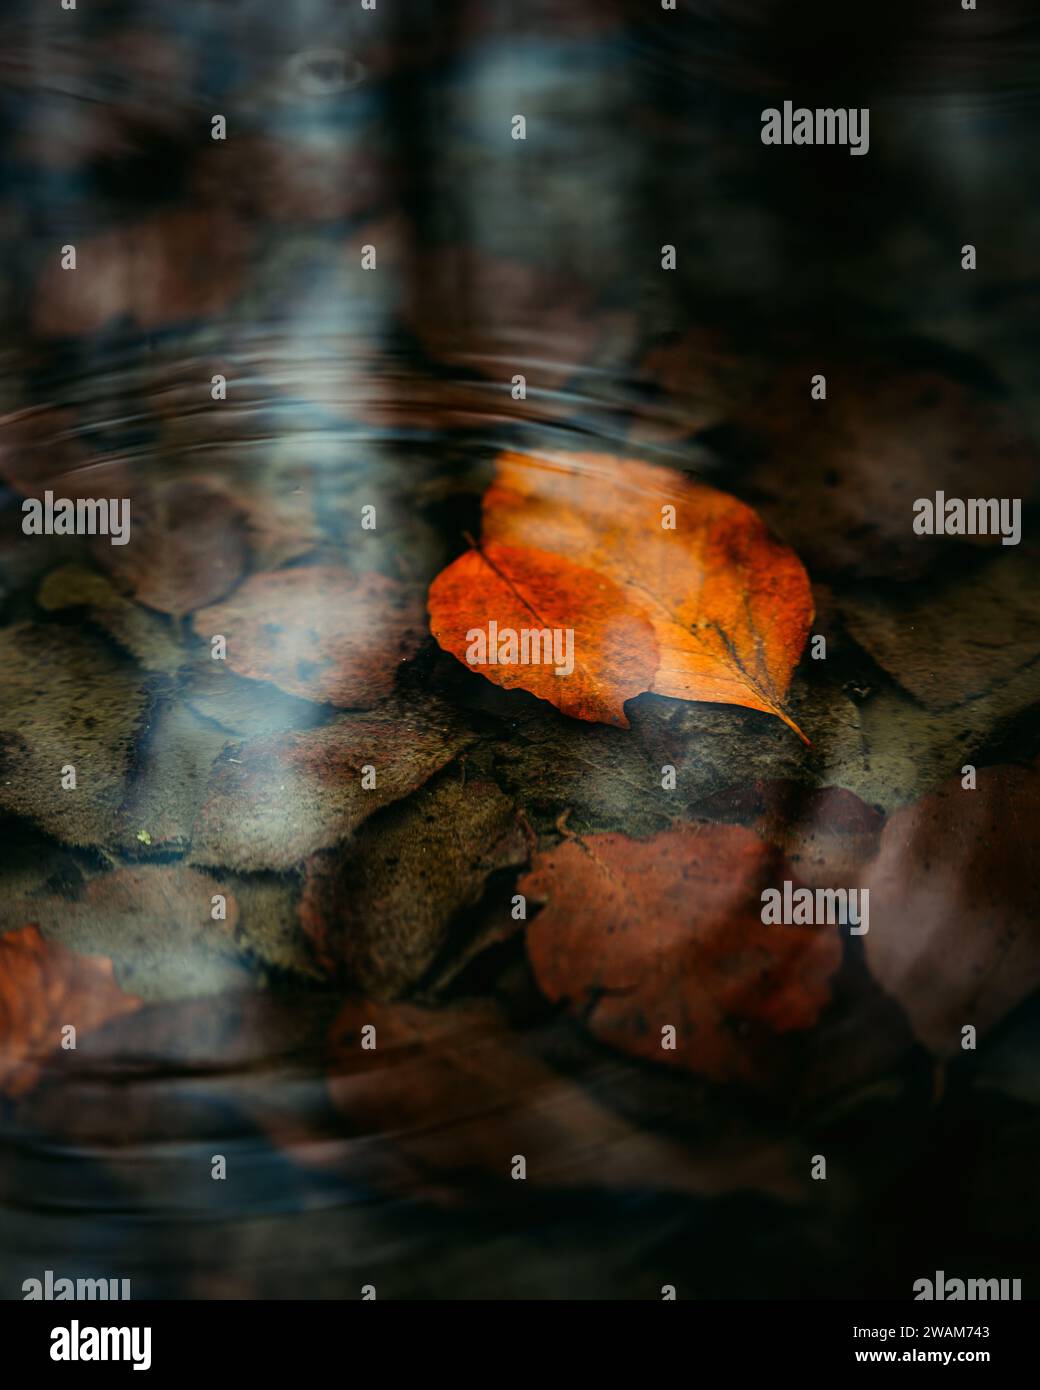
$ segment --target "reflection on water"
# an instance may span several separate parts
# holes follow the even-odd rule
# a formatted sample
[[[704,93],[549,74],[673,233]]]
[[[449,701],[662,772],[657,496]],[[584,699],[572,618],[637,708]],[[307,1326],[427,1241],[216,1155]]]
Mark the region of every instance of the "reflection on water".
[[[940,554],[905,543],[907,501],[958,480],[1028,497],[1035,475],[1036,200],[1028,183],[1038,20],[1016,0],[967,18],[957,8],[874,6],[851,22],[831,6],[736,0],[665,11],[622,3],[359,5],[142,2],[68,12],[14,4],[0,26],[4,113],[0,397],[4,933],[35,931],[1,983],[0,1293],[41,1272],[130,1278],[134,1296],[379,1296],[657,1296],[664,1282],[690,1296],[908,1292],[912,1276],[944,1264],[946,1202],[961,1202],[963,1249],[1003,1238],[1027,1276],[1016,1197],[1035,1151],[998,1142],[1034,1112],[1020,1080],[1037,1031],[1023,998],[973,1072],[953,1064],[940,1125],[973,1177],[935,1181],[934,1066],[902,1008],[850,948],[819,1026],[756,1091],[732,1090],[606,1049],[539,996],[509,903],[529,854],[569,833],[653,836],[680,818],[763,826],[808,876],[825,860],[855,881],[878,851],[881,821],[960,769],[1033,756],[1035,596],[1011,558],[974,546]],[[833,659],[798,675],[791,695],[810,750],[755,712],[641,696],[629,731],[576,725],[524,694],[497,690],[435,648],[422,615],[428,583],[480,530],[480,502],[499,450],[649,457],[749,500],[808,564]],[[1016,624],[988,649],[926,657],[958,686],[941,699],[894,663],[882,617],[913,597],[957,607],[965,574]],[[870,158],[761,146],[759,111],[782,99],[872,107]],[[50,490],[60,498],[130,497],[135,538],[124,553],[101,538],[21,535],[21,500]],[[105,956],[134,1011],[106,1017],[76,960]],[[358,811],[357,770],[386,752],[391,769],[374,815]],[[832,370],[832,425],[804,415],[801,384]],[[820,1150],[846,1175],[821,1198],[806,1174]],[[212,613],[239,635],[228,666],[211,660]],[[828,785],[858,797],[855,810],[813,798]],[[81,1027],[76,1051],[54,1049],[64,1023]],[[682,772],[675,800],[659,787],[664,763]],[[958,268],[966,241],[980,248],[977,272]],[[63,765],[77,765],[75,793],[55,786]],[[333,704],[322,671],[350,677]]]

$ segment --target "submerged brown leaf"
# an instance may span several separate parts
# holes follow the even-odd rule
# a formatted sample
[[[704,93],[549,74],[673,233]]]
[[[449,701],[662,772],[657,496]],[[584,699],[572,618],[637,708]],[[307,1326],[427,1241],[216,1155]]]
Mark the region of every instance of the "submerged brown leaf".
[[[227,601],[194,614],[194,630],[207,640],[215,633],[227,637],[227,664],[235,673],[255,679],[270,681],[292,695],[344,707],[367,708],[391,693],[400,663],[414,653],[424,633],[421,598],[400,582],[371,571],[357,574],[343,567],[324,565],[288,569],[251,575]]]
[[[393,997],[419,981],[443,947],[450,922],[458,911],[477,902],[491,872],[524,863],[528,850],[511,801],[489,780],[462,780],[449,774],[412,798],[366,822],[346,855],[320,854],[309,861],[300,912],[301,923],[326,968],[344,970],[349,980],[369,996]]]
[[[194,825],[191,862],[246,870],[287,868],[347,838],[371,814],[414,790],[458,754],[470,739],[452,712],[432,699],[420,708],[401,700],[387,702],[369,713],[348,715],[315,729],[250,740],[216,763],[207,799]]]
[[[44,941],[37,926],[31,924],[0,936],[0,1092],[16,1099],[34,1087],[48,1056],[61,1048],[63,1027],[74,1026],[77,1040],[114,1017],[139,1009],[142,1000],[124,993],[114,982],[112,962],[99,954],[80,955],[55,942]]]
[[[698,825],[665,831],[644,842],[613,834],[574,838],[538,855],[517,890],[544,907],[528,928],[528,952],[538,984],[549,999],[567,1003],[597,1038],[643,1058],[688,1069],[716,1081],[756,1082],[769,1075],[779,1053],[778,1038],[810,1028],[830,999],[829,981],[840,965],[842,950],[836,926],[766,925],[761,920],[761,889],[783,878],[782,861],[773,848],[739,826]],[[664,1028],[675,1028],[674,1048],[664,1046]]]
[[[960,777],[891,816],[882,835],[880,853],[865,882],[870,891],[871,928],[865,939],[866,961],[879,984],[902,1005],[919,1040],[938,1056],[949,1057],[961,1052],[962,1028],[971,1024],[980,1036],[992,1029],[1040,984],[1040,860],[1037,855],[1035,826],[1040,815],[1040,773],[1034,768],[999,766],[978,769],[976,790],[964,789]]]
[[[185,478],[157,485],[131,504],[129,542],[116,547],[104,539],[95,544],[95,558],[143,605],[180,617],[224,595],[239,581],[249,557],[244,517],[240,506],[222,485],[203,478]]]

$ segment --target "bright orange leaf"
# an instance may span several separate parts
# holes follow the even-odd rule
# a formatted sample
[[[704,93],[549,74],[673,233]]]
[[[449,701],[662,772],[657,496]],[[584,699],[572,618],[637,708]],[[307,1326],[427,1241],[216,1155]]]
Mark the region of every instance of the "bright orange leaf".
[[[660,466],[602,455],[530,456],[507,453],[499,457],[496,478],[483,500],[483,557],[508,546],[513,567],[523,552],[536,559],[543,586],[555,575],[551,621],[575,629],[575,669],[595,669],[596,699],[568,697],[536,667],[520,665],[505,673],[479,667],[488,678],[532,691],[579,718],[600,719],[642,689],[681,699],[740,705],[776,715],[802,736],[782,705],[812,621],[813,603],[808,577],[796,555],[771,537],[754,511],[736,499]],[[431,627],[441,645],[462,659],[465,631],[494,619],[503,626],[504,584],[492,565],[472,553],[462,557],[436,580],[430,594]],[[621,615],[626,612],[651,624],[657,663],[643,686],[631,688],[651,653],[645,640],[623,668],[618,664]],[[594,591],[589,572],[609,582],[601,608],[587,606]],[[531,595],[509,583],[514,593],[510,625],[515,617],[517,592],[527,603]]]
[[[623,702],[648,689],[659,661],[652,626],[640,609],[632,607],[623,591],[606,575],[585,568],[561,556],[492,543],[466,553],[434,579],[429,596],[432,631],[442,647],[498,685],[530,691],[573,717],[628,727]],[[516,652],[511,660],[499,660],[513,638],[516,633]],[[527,655],[548,659],[523,663],[525,631]]]

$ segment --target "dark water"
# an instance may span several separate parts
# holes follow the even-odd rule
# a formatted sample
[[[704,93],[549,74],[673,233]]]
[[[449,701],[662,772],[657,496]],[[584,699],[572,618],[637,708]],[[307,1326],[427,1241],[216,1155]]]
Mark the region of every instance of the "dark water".
[[[740,788],[783,782],[782,820],[811,820],[819,787],[854,792],[878,823],[960,771],[1036,758],[1038,692],[1028,681],[1036,628],[1035,551],[1015,554],[1023,618],[1012,638],[966,648],[969,697],[924,698],[855,636],[845,603],[944,603],[960,575],[988,575],[992,552],[963,548],[922,559],[896,506],[955,477],[1013,480],[1028,502],[1037,435],[1037,11],[1026,3],[835,6],[735,0],[681,6],[576,3],[360,5],[156,2],[6,7],[0,28],[4,139],[0,209],[2,623],[51,635],[12,638],[4,741],[5,932],[38,920],[45,939],[108,956],[142,1010],[98,1028],[88,1048],[48,1057],[33,1085],[0,1102],[0,1285],[11,1299],[30,1275],[129,1277],[135,1297],[355,1297],[371,1282],[383,1297],[654,1297],[669,1282],[684,1296],[908,1296],[913,1279],[939,1268],[1036,1280],[1037,999],[1023,990],[992,1020],[982,1050],[940,1067],[850,941],[828,1013],[768,1086],[746,1089],[638,1061],[604,1045],[538,993],[519,937],[486,933],[522,862],[500,865],[448,919],[427,964],[375,1005],[392,1043],[373,1072],[337,1044],[337,1018],[358,979],[316,969],[298,923],[307,867],[229,862],[242,925],[230,952],[182,933],[171,901],[63,912],[112,872],[195,865],[192,830],[211,770],[250,737],[327,727],[340,711],[253,680],[212,692],[190,612],[224,593],[156,608],[137,587],[210,577],[244,545],[244,574],[328,565],[380,573],[418,596],[476,531],[497,451],[639,456],[749,500],[806,562],[833,651],[824,676],[803,661],[791,697],[812,749],[756,712],[639,697],[631,723],[651,762],[665,745],[685,761],[684,817],[751,823]],[[427,636],[396,683],[406,701],[444,701],[473,736],[472,766],[519,805],[540,848],[559,842],[561,815],[582,833],[656,834],[668,820],[627,778],[618,730],[575,729],[529,697],[504,695],[439,652]],[[23,537],[20,501],[47,488],[67,497],[127,496],[147,525],[129,572],[80,539]],[[871,151],[763,147],[759,113],[790,98],[805,106],[869,106]],[[128,740],[125,780],[81,822],[34,788],[60,762],[66,721],[82,764]],[[107,576],[137,616],[112,600],[41,603],[46,576],[71,563]],[[828,434],[799,413],[815,371],[857,406]],[[310,794],[304,782],[260,807],[270,826]],[[508,1177],[515,1153],[535,1154],[527,1187]],[[423,1005],[445,1018],[431,1038],[409,1009]],[[811,1156],[823,1152],[833,1180],[806,1182]],[[104,686],[78,640],[107,652]],[[362,538],[356,518],[374,504],[380,530]],[[53,691],[82,680],[86,710]],[[977,271],[959,266],[967,242],[978,247]]]

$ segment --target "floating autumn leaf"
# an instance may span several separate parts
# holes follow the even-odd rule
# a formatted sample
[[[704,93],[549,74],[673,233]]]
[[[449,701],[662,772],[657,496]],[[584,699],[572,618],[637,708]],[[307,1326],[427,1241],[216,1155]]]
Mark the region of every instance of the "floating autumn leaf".
[[[399,664],[413,654],[423,634],[421,600],[404,584],[374,572],[357,574],[343,567],[325,565],[254,574],[225,602],[195,613],[194,630],[207,640],[215,633],[227,637],[227,665],[240,675],[272,682],[290,694],[343,707],[369,707],[391,693]]]
[[[117,1016],[140,1008],[140,999],[123,993],[114,981],[112,961],[98,955],[79,955],[59,944],[45,941],[37,926],[31,924],[0,936],[0,1093],[16,1098],[28,1092],[39,1079],[46,1057],[60,1048],[63,1026],[71,1024],[80,1036]]]
[[[770,712],[790,723],[779,705],[801,653],[814,610],[809,581],[795,553],[771,539],[756,513],[738,500],[659,466],[597,454],[537,459],[508,454],[500,457],[495,481],[484,500],[484,539],[514,544],[534,544],[559,554],[578,553],[594,568],[616,577],[653,623],[661,658],[652,688],[656,693],[676,698],[738,704]],[[666,525],[674,508],[675,529]]]
[[[529,625],[538,617],[575,633],[575,673],[591,655],[595,660],[595,698],[568,699],[550,666],[516,665],[490,678],[528,689],[582,718],[615,717],[624,700],[643,690],[681,699],[740,705],[774,714],[804,737],[781,706],[813,616],[808,577],[794,553],[771,539],[755,512],[737,500],[662,467],[600,455],[528,456],[505,454],[499,457],[495,481],[483,500],[483,550],[459,558],[430,588],[431,625],[440,644],[461,658],[467,630],[473,627]],[[551,611],[542,611],[513,580],[525,551],[544,592],[556,577]],[[623,611],[639,622],[633,630],[641,638],[622,668],[619,638]],[[596,589],[589,570],[602,581],[601,608],[587,606]],[[502,574],[494,559],[508,551],[508,566]],[[652,626],[654,645],[643,639],[643,622]],[[581,556],[580,575],[575,573],[573,556]]]
[[[879,855],[865,882],[871,893],[871,929],[864,941],[868,966],[882,987],[902,1005],[919,1040],[940,1057],[960,1053],[963,1027],[971,1024],[982,1036],[1040,985],[1040,934],[1036,908],[1040,887],[1035,828],[1040,811],[1040,771],[999,765],[978,770],[975,790],[964,789],[960,777],[891,816],[882,835]]]
[[[492,543],[464,554],[434,579],[429,595],[431,630],[441,646],[495,683],[510,689],[520,688],[547,700],[569,716],[628,727],[623,702],[649,688],[658,662],[652,626],[640,610],[632,608],[622,590],[609,578],[561,556]]]
[[[640,1057],[686,1068],[715,1081],[759,1081],[776,1060],[779,1036],[811,1028],[830,999],[829,981],[840,965],[841,946],[836,926],[767,925],[761,921],[761,889],[778,881],[782,862],[774,849],[741,827],[705,825],[667,830],[644,842],[613,833],[572,839],[538,856],[517,891],[545,905],[527,929],[528,954],[539,986],[551,1001],[566,1001],[598,1039]],[[675,1027],[675,1050],[662,1047],[664,1027]]]

